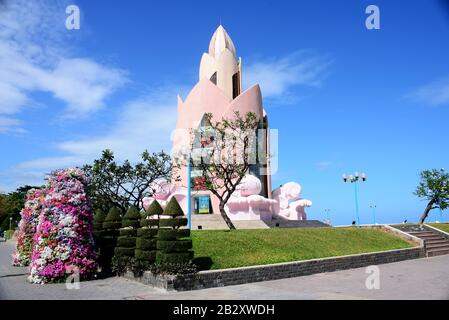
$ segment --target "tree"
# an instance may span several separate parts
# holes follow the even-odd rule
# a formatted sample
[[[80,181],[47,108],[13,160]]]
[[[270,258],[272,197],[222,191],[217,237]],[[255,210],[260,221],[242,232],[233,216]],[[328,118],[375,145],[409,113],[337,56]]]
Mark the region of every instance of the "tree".
[[[443,210],[447,209],[449,204],[449,174],[443,169],[434,169],[421,172],[421,180],[414,193],[415,195],[428,201],[427,205],[424,212],[421,217],[419,223],[423,224],[425,220],[428,216],[429,212],[433,209],[439,208]]]
[[[205,114],[205,119],[206,129],[203,128],[193,131],[192,157],[190,157],[191,167],[201,172],[201,187],[213,193],[219,200],[219,209],[222,217],[230,229],[236,229],[225,211],[225,206],[228,201],[244,177],[249,171],[251,165],[256,163],[256,131],[259,125],[259,120],[255,113],[249,112],[245,116],[241,116],[239,112],[235,112],[233,117],[229,119],[224,118],[220,121],[213,121],[211,113]],[[201,155],[198,158],[195,154],[195,149],[200,151]]]
[[[120,208],[124,213],[130,205],[134,206],[140,210],[143,209],[142,199],[153,194],[150,185],[156,178],[167,178],[171,175],[172,168],[170,156],[162,152],[150,154],[146,149],[142,155],[142,162],[133,165],[126,159],[121,165],[116,162],[113,152],[107,149],[102,152],[102,157],[94,161],[93,165],[86,165],[82,168],[90,178],[89,194],[93,202],[94,208],[106,211],[113,206]]]

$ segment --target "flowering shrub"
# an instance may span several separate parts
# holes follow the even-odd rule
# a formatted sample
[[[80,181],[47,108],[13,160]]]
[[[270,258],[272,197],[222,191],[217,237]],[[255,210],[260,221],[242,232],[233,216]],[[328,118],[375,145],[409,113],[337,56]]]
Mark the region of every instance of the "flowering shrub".
[[[21,212],[21,220],[19,224],[19,231],[16,252],[13,256],[13,266],[27,266],[30,264],[33,245],[33,236],[35,233],[42,207],[42,203],[45,196],[45,190],[35,189],[30,189],[27,193],[24,207]]]
[[[42,210],[34,239],[34,243],[29,280],[34,283],[42,283],[64,281],[71,273],[78,272],[81,279],[90,278],[97,269],[95,249],[92,233],[92,226],[93,214],[85,190],[89,181],[82,170],[76,168],[68,169],[57,170],[50,175],[48,181],[46,196],[42,204]]]

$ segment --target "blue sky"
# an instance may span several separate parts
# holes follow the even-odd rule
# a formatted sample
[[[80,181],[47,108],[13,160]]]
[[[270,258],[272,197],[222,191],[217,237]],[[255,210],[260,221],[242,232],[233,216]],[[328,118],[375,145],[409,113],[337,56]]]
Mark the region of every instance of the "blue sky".
[[[323,219],[325,208],[331,208],[331,220],[337,224],[349,224],[355,216],[353,186],[342,182],[341,174],[365,171],[369,180],[359,186],[361,223],[373,222],[369,204],[377,204],[378,222],[416,221],[426,205],[412,194],[419,180],[419,172],[424,169],[448,167],[449,149],[447,124],[449,116],[449,6],[443,1],[225,1],[34,1],[0,1],[0,142],[2,153],[0,160],[0,190],[9,191],[22,184],[40,184],[44,174],[56,168],[79,165],[92,161],[105,147],[114,150],[119,159],[136,160],[145,147],[152,151],[170,148],[170,132],[174,128],[176,115],[176,93],[184,97],[197,80],[199,61],[220,21],[231,36],[243,61],[245,86],[260,82],[271,127],[279,130],[279,172],[273,177],[275,186],[290,181],[301,182],[304,197],[313,200],[313,207],[308,210],[310,219]],[[81,30],[67,30],[65,7],[70,4],[77,4],[81,11]],[[370,3],[380,7],[380,30],[367,30],[365,9]]]

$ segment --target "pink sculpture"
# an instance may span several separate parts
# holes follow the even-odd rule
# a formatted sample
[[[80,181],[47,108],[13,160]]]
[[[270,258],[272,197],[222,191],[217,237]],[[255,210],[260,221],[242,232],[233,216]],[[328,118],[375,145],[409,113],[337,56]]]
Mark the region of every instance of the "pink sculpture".
[[[228,201],[225,209],[231,220],[272,220],[272,207],[276,202],[275,200],[269,199],[259,195],[262,189],[261,181],[256,177],[252,175],[246,175],[238,186],[236,191],[232,195]]]
[[[157,200],[163,209],[171,199],[174,196],[178,202],[185,213],[187,213],[187,188],[180,187],[172,184],[163,178],[157,178],[150,186],[150,188],[154,194],[150,197],[145,197],[143,200],[143,205],[145,209],[149,207],[153,201]]]
[[[299,198],[301,193],[301,186],[297,183],[293,182],[289,182],[276,189],[272,193],[272,197],[277,201],[273,207],[273,211],[275,215],[285,218],[289,220],[306,220],[307,218],[305,211],[305,207],[311,207],[313,203],[309,200]]]
[[[261,181],[256,177],[252,175],[246,175],[237,187],[236,191],[232,194],[225,207],[227,213],[231,220],[264,220],[269,221],[278,216],[290,220],[306,220],[305,208],[313,205],[310,200],[300,198],[301,191],[301,187],[298,183],[292,182],[287,183],[272,192],[273,199],[269,199],[260,195],[262,187]],[[151,186],[153,192],[153,196],[144,198],[144,208],[148,208],[153,201],[158,201],[160,205],[164,208],[171,198],[175,197],[183,210],[187,215],[187,188],[178,186],[171,184],[165,179],[157,179]],[[197,194],[193,190],[192,195]]]

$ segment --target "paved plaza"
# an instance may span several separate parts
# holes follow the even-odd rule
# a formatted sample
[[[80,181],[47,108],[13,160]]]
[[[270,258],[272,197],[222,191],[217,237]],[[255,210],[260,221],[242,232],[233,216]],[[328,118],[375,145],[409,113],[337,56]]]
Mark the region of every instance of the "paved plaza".
[[[67,289],[65,284],[36,285],[28,283],[26,279],[27,268],[17,268],[10,265],[10,255],[13,254],[15,242],[0,242],[0,299],[116,299],[130,299],[134,300],[149,299],[195,299],[199,300],[210,299],[323,299],[449,299],[449,275],[448,271],[449,255],[406,261],[379,266],[380,276],[380,289],[367,289],[366,282],[368,275],[365,268],[361,268],[265,282],[185,292],[164,292],[136,282],[116,277],[106,279],[82,282],[79,289]]]

